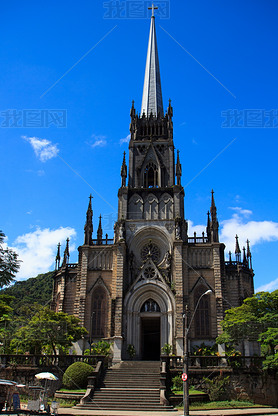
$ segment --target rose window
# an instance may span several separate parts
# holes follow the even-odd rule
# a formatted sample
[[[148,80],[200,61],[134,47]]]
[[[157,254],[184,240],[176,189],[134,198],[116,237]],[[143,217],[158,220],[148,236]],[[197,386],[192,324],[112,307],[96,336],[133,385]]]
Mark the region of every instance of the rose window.
[[[146,260],[149,255],[156,264],[159,261],[160,257],[160,250],[158,246],[150,242],[150,243],[145,245],[142,249],[141,252],[141,256],[142,260]]]
[[[156,273],[154,269],[151,267],[147,267],[144,271],[144,275],[146,279],[150,279],[154,278]]]

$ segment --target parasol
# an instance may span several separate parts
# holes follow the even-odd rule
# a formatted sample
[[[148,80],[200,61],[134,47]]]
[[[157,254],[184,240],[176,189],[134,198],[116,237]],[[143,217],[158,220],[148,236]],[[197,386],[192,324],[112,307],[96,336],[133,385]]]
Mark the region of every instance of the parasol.
[[[57,377],[53,374],[49,372],[41,372],[43,373],[39,373],[35,375],[36,378],[40,380],[44,379],[49,380],[58,380],[58,377]]]
[[[15,386],[17,383],[15,381],[0,379],[0,385],[13,386]]]

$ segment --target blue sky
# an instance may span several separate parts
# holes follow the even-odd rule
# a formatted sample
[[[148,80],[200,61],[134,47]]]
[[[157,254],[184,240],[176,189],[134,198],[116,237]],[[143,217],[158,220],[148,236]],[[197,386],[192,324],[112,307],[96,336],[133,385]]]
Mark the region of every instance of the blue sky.
[[[117,212],[117,190],[120,185],[120,169],[123,151],[128,149],[129,113],[132,99],[140,112],[150,20],[140,14],[149,2],[135,1],[122,1],[118,16],[114,1],[68,1],[42,3],[33,1],[6,3],[2,8],[1,37],[0,120],[1,184],[0,227],[8,237],[7,243],[18,251],[23,261],[18,278],[23,279],[52,269],[57,243],[71,237],[71,261],[77,261],[76,248],[83,243],[83,230],[89,194],[93,193],[94,227],[96,233],[99,213],[103,215],[104,231],[112,238]],[[276,264],[278,247],[277,180],[277,133],[278,129],[277,82],[277,23],[278,5],[276,1],[199,1],[191,2],[174,0],[167,2],[157,2],[161,9],[156,18],[156,24],[164,105],[165,110],[171,97],[174,110],[174,140],[182,161],[186,216],[190,221],[190,230],[201,232],[206,223],[206,213],[210,204],[210,189],[214,189],[223,243],[233,251],[236,232],[242,247],[250,238],[255,272],[255,287],[271,290],[278,288],[278,274]]]

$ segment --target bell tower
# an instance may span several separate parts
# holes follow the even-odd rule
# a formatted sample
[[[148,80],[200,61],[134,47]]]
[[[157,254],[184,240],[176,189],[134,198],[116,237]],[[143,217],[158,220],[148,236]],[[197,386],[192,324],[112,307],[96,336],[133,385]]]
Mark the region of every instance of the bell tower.
[[[130,133],[128,170],[124,155],[121,171],[121,186],[118,192],[118,220],[115,226],[115,241],[122,250],[124,267],[122,276],[123,298],[123,343],[123,352],[130,343],[135,346],[137,357],[145,359],[159,359],[161,347],[166,343],[172,344],[176,335],[172,329],[176,327],[174,315],[176,303],[173,287],[182,287],[182,268],[181,259],[182,243],[187,240],[187,224],[184,218],[184,192],[181,182],[181,164],[178,154],[176,160],[173,139],[173,110],[170,99],[166,113],[164,112],[155,26],[154,7],[153,7],[150,27],[141,110],[140,113],[136,112],[133,100],[130,112]],[[152,340],[156,352],[153,357],[149,356],[151,348],[147,347],[146,340],[151,338],[149,332],[158,334]]]
[[[119,200],[118,221],[127,220],[143,220],[184,219],[184,193],[181,183],[181,167],[179,155],[175,163],[175,156],[173,138],[173,110],[170,99],[166,113],[164,113],[163,106],[162,93],[155,26],[155,17],[152,13],[149,37],[142,102],[141,113],[137,114],[133,100],[130,115],[131,119],[130,127],[128,185],[122,179],[122,186],[119,191]]]

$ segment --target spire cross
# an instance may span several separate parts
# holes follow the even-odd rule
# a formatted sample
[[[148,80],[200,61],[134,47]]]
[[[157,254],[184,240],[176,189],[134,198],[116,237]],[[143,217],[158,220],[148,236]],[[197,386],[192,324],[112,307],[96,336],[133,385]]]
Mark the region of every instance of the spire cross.
[[[155,7],[153,3],[152,6],[153,7],[148,7],[149,10],[152,10],[152,16],[150,17],[154,17],[154,10],[159,8],[156,6]]]

